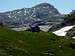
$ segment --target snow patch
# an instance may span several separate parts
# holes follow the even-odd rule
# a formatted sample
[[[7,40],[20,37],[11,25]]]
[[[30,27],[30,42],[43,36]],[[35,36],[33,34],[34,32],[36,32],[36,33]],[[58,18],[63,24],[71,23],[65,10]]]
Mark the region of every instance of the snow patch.
[[[10,14],[8,17],[11,18]]]
[[[24,12],[26,13],[28,11],[25,10]]]
[[[59,36],[65,36],[66,35],[68,30],[72,29],[75,25],[71,26],[67,26],[62,28],[61,29],[54,32],[53,33]]]
[[[17,28],[12,28],[12,30],[17,31],[24,31],[28,29],[30,29],[30,27],[21,27]]]
[[[71,38],[75,39],[75,37],[73,37]]]
[[[21,11],[20,11],[16,13],[21,13]]]
[[[42,7],[45,8],[47,7]]]
[[[43,32],[48,32],[48,30],[53,26],[45,25],[41,25],[43,26],[39,26],[40,30],[45,31]]]

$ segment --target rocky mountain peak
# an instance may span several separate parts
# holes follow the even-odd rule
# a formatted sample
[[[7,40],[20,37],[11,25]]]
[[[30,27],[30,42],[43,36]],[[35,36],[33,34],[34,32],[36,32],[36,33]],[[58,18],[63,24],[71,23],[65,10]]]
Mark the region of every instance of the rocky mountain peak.
[[[42,3],[40,4],[35,6],[31,8],[24,8],[11,11],[9,11],[2,14],[6,15],[8,18],[8,19],[4,16],[0,15],[0,19],[4,20],[1,22],[5,25],[10,26],[14,25],[13,26],[23,25],[28,24],[28,25],[32,23],[33,22],[40,20],[44,22],[58,22],[62,21],[62,19],[61,15],[56,8],[53,8],[55,7],[47,3]],[[2,19],[3,16],[4,19]]]
[[[53,6],[51,4],[47,3],[42,3],[40,4],[35,6],[47,7],[45,6]]]

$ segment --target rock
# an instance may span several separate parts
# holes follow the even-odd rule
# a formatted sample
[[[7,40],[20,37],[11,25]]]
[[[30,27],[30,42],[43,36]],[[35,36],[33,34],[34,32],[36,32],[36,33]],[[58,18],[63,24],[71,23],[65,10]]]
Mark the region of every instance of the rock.
[[[3,23],[0,23],[0,26],[3,26]]]
[[[31,31],[34,32],[40,32],[40,28],[37,26],[31,26]]]
[[[68,31],[67,32],[66,36],[73,37],[75,36],[75,27],[74,27]]]
[[[58,24],[54,24],[49,30],[49,32],[53,32],[58,30],[66,26],[66,24],[64,23],[60,23]]]

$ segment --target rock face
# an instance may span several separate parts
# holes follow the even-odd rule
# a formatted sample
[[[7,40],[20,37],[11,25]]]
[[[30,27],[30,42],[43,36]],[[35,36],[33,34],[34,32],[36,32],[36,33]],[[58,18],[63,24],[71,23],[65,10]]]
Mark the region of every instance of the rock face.
[[[0,23],[3,23],[3,25],[11,27],[15,27],[24,26],[25,24],[28,25],[36,21],[50,22],[61,22],[63,20],[61,15],[56,8],[53,8],[55,7],[47,3],[43,3],[38,5],[37,5],[31,8],[24,8],[12,11],[9,11],[4,13],[0,13]]]
[[[68,31],[67,32],[66,36],[75,37],[75,27],[74,27]]]
[[[51,32],[57,31],[58,30],[62,28],[68,26],[64,23],[59,23],[61,24],[56,24],[52,26],[49,30]]]

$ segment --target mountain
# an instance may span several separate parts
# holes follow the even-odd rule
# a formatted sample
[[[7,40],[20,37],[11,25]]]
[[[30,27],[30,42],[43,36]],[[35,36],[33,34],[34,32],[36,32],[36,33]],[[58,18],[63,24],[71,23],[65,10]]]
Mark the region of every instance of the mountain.
[[[75,13],[75,10],[71,10],[73,11],[69,13],[71,14]]]
[[[17,27],[27,25],[33,24],[32,23],[37,21],[46,22],[61,22],[63,20],[61,15],[55,7],[47,3],[42,3],[40,4],[35,6],[31,8],[24,8],[15,10],[2,13],[0,13],[0,23],[1,23],[5,26],[13,27]]]

